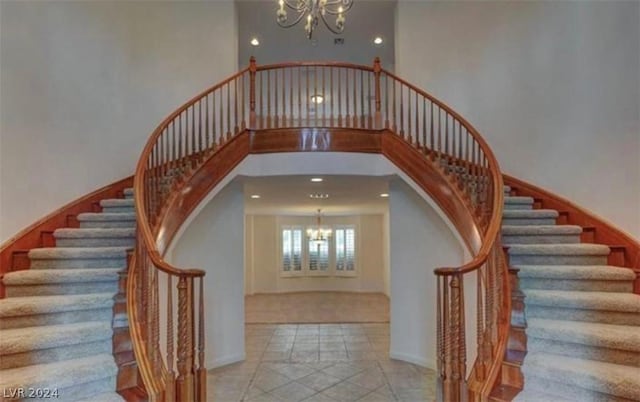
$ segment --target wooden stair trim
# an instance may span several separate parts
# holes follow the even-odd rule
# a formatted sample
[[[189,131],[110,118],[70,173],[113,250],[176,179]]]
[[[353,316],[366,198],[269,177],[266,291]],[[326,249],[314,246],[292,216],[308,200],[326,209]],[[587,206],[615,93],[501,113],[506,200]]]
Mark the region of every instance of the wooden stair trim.
[[[615,249],[617,254],[624,254],[610,259],[610,263],[614,263],[634,270],[636,274],[636,279],[634,283],[634,293],[640,294],[640,242],[604,219],[566,199],[558,195],[529,183],[503,173],[504,183],[518,190],[517,194],[541,199],[544,208],[554,209],[562,212],[567,224],[576,225],[583,227],[583,234],[580,239],[587,239],[595,243],[606,245]]]
[[[33,223],[0,245],[0,277],[5,274],[14,270],[13,264],[14,252],[22,250],[28,250],[35,248],[42,247],[42,233],[51,232],[52,234],[55,229],[72,226],[73,222],[78,214],[84,212],[89,212],[95,209],[94,203],[99,206],[99,201],[106,198],[116,198],[123,193],[124,188],[133,187],[133,176],[116,181],[68,203]],[[4,286],[0,280],[0,298],[5,298],[5,293]]]

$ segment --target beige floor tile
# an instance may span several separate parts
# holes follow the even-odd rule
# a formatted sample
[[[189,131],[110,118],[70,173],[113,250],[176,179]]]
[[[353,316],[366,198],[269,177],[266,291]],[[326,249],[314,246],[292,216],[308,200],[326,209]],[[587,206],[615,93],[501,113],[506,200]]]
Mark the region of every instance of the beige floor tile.
[[[293,381],[287,377],[272,370],[264,368],[259,368],[251,385],[260,389],[263,391],[268,392],[272,390]]]
[[[319,360],[322,361],[344,361],[348,360],[348,356],[347,354],[346,349],[342,351],[323,351],[321,350],[319,354]]]
[[[302,384],[319,392],[324,390],[342,381],[342,380],[335,377],[330,376],[322,372],[314,372],[314,373],[302,378],[295,381]]]
[[[333,376],[340,379],[345,380],[365,370],[366,368],[359,366],[346,363],[339,363],[322,370],[325,374]]]
[[[364,371],[352,377],[347,380],[349,382],[360,386],[369,390],[374,391],[387,383],[380,369],[376,367],[369,369]]]
[[[294,363],[300,362],[301,363],[314,363],[319,361],[319,354],[318,350],[310,351],[298,351],[294,350],[291,355],[290,361]]]
[[[346,382],[342,382],[322,392],[322,394],[334,399],[338,401],[345,401],[343,402],[355,401],[361,398],[367,394],[371,391],[357,385]]]
[[[273,364],[265,364],[266,367],[272,370],[284,375],[293,380],[296,380],[311,374],[315,372],[316,370],[302,363],[275,363]]]
[[[296,382],[288,384],[270,391],[271,394],[277,397],[284,402],[298,402],[308,398],[316,394],[317,392],[310,388]]]
[[[268,393],[262,393],[260,394],[247,399],[244,399],[248,402],[282,402],[280,399]],[[222,402],[224,401],[219,401]]]
[[[208,401],[219,402],[287,402],[291,401],[320,402],[347,402],[353,400],[368,402],[398,401],[397,396],[401,396],[403,402],[421,402],[435,399],[435,371],[388,358],[389,344],[388,323],[350,323],[345,324],[289,324],[285,325],[263,324],[248,324],[245,331],[246,361],[209,371],[208,379]]]
[[[397,400],[392,396],[386,396],[379,394],[375,392],[371,392],[363,397],[363,398],[357,400],[357,402],[394,402]]]
[[[322,394],[317,394],[303,401],[304,402],[337,402],[336,400]]]

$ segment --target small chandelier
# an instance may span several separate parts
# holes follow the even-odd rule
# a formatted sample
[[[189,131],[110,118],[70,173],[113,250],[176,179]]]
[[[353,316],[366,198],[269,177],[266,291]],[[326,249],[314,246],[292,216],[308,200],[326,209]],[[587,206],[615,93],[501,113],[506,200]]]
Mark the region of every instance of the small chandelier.
[[[289,28],[297,24],[306,16],[306,22],[305,29],[308,39],[311,39],[314,29],[318,25],[318,21],[321,20],[329,30],[335,34],[339,34],[343,32],[344,28],[345,18],[344,14],[353,6],[353,0],[278,0],[279,8],[276,13],[277,17],[277,23],[282,27]],[[288,18],[285,6],[299,14],[295,18],[291,23],[288,23]],[[336,17],[334,29],[327,21],[327,14]]]
[[[310,241],[319,243],[328,241],[329,237],[332,235],[332,230],[329,228],[323,228],[321,225],[321,209],[317,209],[317,228],[307,228],[307,236]]]

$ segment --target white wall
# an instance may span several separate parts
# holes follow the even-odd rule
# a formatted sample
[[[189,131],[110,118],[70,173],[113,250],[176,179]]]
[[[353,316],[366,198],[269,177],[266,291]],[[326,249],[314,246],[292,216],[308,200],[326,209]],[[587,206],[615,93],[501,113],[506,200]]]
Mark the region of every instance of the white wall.
[[[322,218],[322,223],[326,225],[351,224],[356,226],[356,276],[348,277],[331,275],[318,277],[304,276],[280,276],[280,254],[279,229],[280,225],[301,225],[305,227],[315,225],[315,217],[260,215],[247,215],[245,222],[246,226],[245,262],[246,282],[245,290],[247,294],[262,293],[277,293],[307,291],[323,291],[384,292],[388,285],[385,276],[384,245],[384,216],[378,215],[326,216]]]
[[[244,215],[243,194],[242,185],[234,181],[215,196],[197,216],[195,220],[191,223],[176,243],[172,245],[171,256],[173,264],[181,268],[197,268],[205,270],[206,354],[207,367],[212,368],[244,359],[244,300],[243,293],[244,271],[244,252],[243,248],[244,230]]]
[[[142,148],[152,131],[164,117],[195,94],[236,71],[237,63],[237,28],[233,1],[195,2],[116,1],[44,2],[20,1],[1,1],[0,6],[0,190],[0,243],[40,217],[95,189],[132,174]]]
[[[452,232],[432,208],[414,191],[406,183],[395,179],[390,185],[389,211],[390,231],[390,286],[391,334],[390,357],[404,360],[435,369],[436,365],[436,279],[433,273],[434,268],[460,266],[465,260],[465,251]],[[467,315],[467,322],[474,328],[474,315]],[[470,350],[469,357],[471,362],[475,354],[475,350]],[[469,338],[475,335],[468,333]],[[469,282],[469,288],[474,288]]]
[[[439,97],[470,120],[488,140],[505,172],[551,190],[595,212],[640,239],[640,83],[640,3],[635,1],[587,2],[432,2],[400,1],[397,10],[396,41],[396,72],[402,77]]]

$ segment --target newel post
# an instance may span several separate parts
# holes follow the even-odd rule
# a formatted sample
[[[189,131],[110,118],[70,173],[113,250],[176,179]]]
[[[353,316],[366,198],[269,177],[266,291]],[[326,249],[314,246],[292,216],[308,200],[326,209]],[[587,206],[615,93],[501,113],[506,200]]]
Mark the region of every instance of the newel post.
[[[380,58],[376,57],[374,60],[373,70],[375,79],[375,110],[374,127],[379,130],[382,126],[381,111],[381,98],[380,81],[381,69]]]
[[[256,72],[257,70],[255,57],[251,56],[250,61],[249,67],[250,81],[250,88],[249,92],[250,98],[249,106],[250,104],[249,123],[249,127],[254,130],[256,126],[256,116],[255,109],[256,97],[255,84]]]

